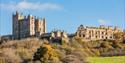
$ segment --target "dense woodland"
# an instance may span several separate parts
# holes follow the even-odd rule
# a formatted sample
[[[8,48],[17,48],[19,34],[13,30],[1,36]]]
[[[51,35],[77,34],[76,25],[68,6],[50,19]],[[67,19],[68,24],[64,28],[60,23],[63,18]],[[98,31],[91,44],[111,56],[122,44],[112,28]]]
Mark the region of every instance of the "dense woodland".
[[[8,40],[4,39],[0,41],[0,63],[89,63],[89,61],[87,61],[87,57],[102,56],[102,57],[111,56],[121,56],[125,55],[125,33],[121,32],[120,32],[114,35],[116,40],[103,40],[89,41],[85,41],[80,38],[76,37],[72,38],[67,42],[63,40],[62,39],[61,43],[50,43],[49,41],[36,38],[27,38],[20,40]]]

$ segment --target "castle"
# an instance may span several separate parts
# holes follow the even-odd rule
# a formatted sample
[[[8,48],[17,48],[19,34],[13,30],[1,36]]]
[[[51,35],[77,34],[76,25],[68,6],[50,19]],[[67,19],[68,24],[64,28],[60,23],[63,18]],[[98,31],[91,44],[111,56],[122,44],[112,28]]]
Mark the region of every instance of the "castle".
[[[80,25],[77,30],[76,32],[76,36],[84,39],[95,40],[99,40],[106,39],[113,40],[114,38],[114,34],[121,31],[117,26],[113,29],[111,26],[106,27],[103,25],[102,25],[99,27],[91,27]]]
[[[61,39],[65,37],[65,38],[69,38],[71,36],[67,36],[69,35],[64,33],[66,32],[59,31],[56,31],[48,33],[46,33],[46,23],[45,18],[41,19],[35,17],[31,15],[25,16],[24,16],[18,12],[15,13],[17,14],[13,14],[13,37],[16,39],[25,38],[31,36],[36,36],[51,39],[49,38],[54,38],[54,39],[58,38],[62,38]],[[106,27],[102,25],[99,27],[91,27],[80,25],[77,30],[75,34],[74,33],[73,37],[76,36],[84,39],[93,40],[99,40],[108,39],[113,40],[114,38],[114,34],[118,32],[122,32],[121,31],[118,27],[115,27],[114,29],[110,26]]]
[[[24,37],[35,36],[40,36],[42,34],[46,33],[46,23],[45,18],[41,19],[35,17],[31,15],[25,16],[24,16],[18,12],[16,10],[16,14],[13,14],[12,19],[12,26],[13,30],[12,34],[13,32],[13,36],[15,39],[26,38]]]

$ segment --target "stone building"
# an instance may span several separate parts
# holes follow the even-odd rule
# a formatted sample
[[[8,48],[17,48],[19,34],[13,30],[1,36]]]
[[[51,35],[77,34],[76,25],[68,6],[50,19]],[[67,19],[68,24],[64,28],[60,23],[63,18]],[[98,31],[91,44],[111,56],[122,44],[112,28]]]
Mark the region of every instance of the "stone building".
[[[50,41],[51,42],[55,42],[59,43],[62,42],[63,39],[65,42],[68,42],[68,36],[66,32],[60,30],[56,30],[54,31],[53,31],[49,33],[42,34],[41,37],[42,39],[46,39]]]
[[[13,32],[13,36],[15,39],[26,38],[24,37],[35,36],[39,36],[44,33],[46,33],[46,23],[45,18],[41,19],[35,17],[31,15],[25,16],[24,16],[18,12],[16,10],[16,14],[13,14],[12,19],[12,26],[13,30],[12,34]]]
[[[102,25],[99,27],[91,27],[80,25],[77,30],[76,35],[78,37],[80,37],[84,39],[95,40],[101,40],[106,39],[113,40],[114,38],[114,33],[120,32],[120,29],[117,27],[114,28],[114,29],[110,26],[106,27]]]

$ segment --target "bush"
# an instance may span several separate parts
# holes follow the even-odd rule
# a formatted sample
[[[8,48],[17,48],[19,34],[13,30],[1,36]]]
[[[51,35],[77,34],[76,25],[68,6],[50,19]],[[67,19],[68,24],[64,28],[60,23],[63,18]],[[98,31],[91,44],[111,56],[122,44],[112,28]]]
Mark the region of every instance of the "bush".
[[[105,57],[108,56],[124,56],[125,54],[125,50],[123,49],[111,49],[106,52],[101,53],[100,57],[101,56]]]
[[[33,60],[36,61],[34,60],[39,60],[43,63],[56,62],[60,61],[59,60],[57,54],[53,48],[48,44],[42,44],[44,45],[40,46],[41,47],[37,49],[37,51],[34,55]]]
[[[0,57],[2,57],[2,60],[0,60],[6,63],[21,63],[22,61],[22,60],[19,56],[19,55],[14,52],[16,51],[10,48],[5,48],[1,50]]]
[[[0,56],[0,59],[3,59],[0,61],[6,61],[6,63],[11,62],[9,63],[14,63],[17,59],[18,62],[15,63],[21,62],[28,63],[26,62],[31,62],[34,52],[36,51],[39,46],[40,48],[41,43],[42,45],[42,40],[41,40],[34,38],[30,39],[32,38],[26,38],[28,39],[16,40],[9,41],[6,43],[2,43],[4,44],[0,45],[0,51],[2,56]]]
[[[105,48],[112,48],[112,47],[108,42],[104,42],[100,44],[100,47]]]

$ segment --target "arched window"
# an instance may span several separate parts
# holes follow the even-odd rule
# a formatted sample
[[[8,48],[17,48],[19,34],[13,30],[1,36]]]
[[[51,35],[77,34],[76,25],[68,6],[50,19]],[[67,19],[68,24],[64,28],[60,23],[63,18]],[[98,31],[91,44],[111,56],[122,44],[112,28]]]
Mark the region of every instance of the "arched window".
[[[84,33],[83,36],[84,37],[85,37]]]
[[[104,36],[101,37],[104,38]]]

